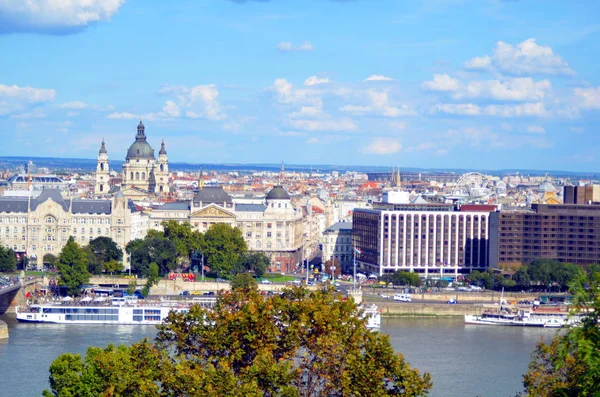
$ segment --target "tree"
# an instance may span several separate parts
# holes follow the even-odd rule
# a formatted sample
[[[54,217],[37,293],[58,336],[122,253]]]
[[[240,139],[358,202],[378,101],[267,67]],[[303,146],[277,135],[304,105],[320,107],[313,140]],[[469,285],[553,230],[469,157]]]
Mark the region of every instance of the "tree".
[[[241,229],[222,223],[212,225],[204,235],[204,239],[201,250],[207,258],[208,266],[221,277],[229,277],[231,274],[240,256],[247,251],[247,246],[242,234]]]
[[[270,265],[271,263],[270,258],[263,253],[259,252],[254,252],[248,253],[248,252],[241,255],[238,260],[231,273],[253,272],[257,278],[261,278]]]
[[[56,266],[56,262],[57,264],[58,259],[55,255],[48,253],[43,256],[43,264],[46,265],[46,264],[51,268],[57,267]]]
[[[112,259],[103,264],[103,269],[106,273],[110,273],[111,274],[115,272],[119,272],[123,271],[124,267],[122,263],[122,262],[119,261],[114,259]]]
[[[255,279],[248,273],[239,273],[232,278],[230,285],[232,290],[237,290],[239,289],[248,291],[249,290],[257,288],[257,283]]]
[[[167,238],[158,235],[151,237],[146,236],[145,240],[134,240],[125,248],[130,255],[132,270],[143,276],[148,276],[150,264],[154,262],[159,266],[159,275],[163,276],[177,268],[177,251],[175,245]]]
[[[283,397],[361,395],[392,396],[424,396],[431,387],[430,377],[411,368],[400,354],[395,354],[386,335],[369,331],[357,314],[357,306],[351,301],[340,301],[329,290],[311,292],[301,288],[285,290],[285,296],[262,297],[256,290],[234,290],[230,295],[220,294],[214,310],[206,310],[195,304],[188,313],[172,313],[159,328],[155,346],[143,341],[130,347],[90,348],[85,358],[70,354],[61,355],[50,367],[52,391],[46,391],[45,396],[105,395],[162,396],[206,395],[231,396],[279,396]]]
[[[600,319],[600,273],[596,272],[588,275],[580,273],[573,279],[570,285],[570,291],[574,297],[574,308],[571,314],[579,314],[584,317],[578,326],[570,328],[565,335],[558,334],[548,346],[541,341],[537,346],[532,356],[528,371],[524,377],[524,385],[528,396],[554,397],[565,396],[597,396],[600,389],[600,330],[598,326]]]
[[[43,396],[47,397],[88,396],[113,396],[156,397],[161,396],[160,387],[157,383],[160,378],[161,370],[160,364],[166,361],[163,354],[145,340],[128,347],[121,345],[116,348],[112,345],[108,345],[105,349],[90,347],[83,362],[80,355],[68,353],[58,357],[50,366],[50,384],[52,391],[45,390]]]
[[[387,282],[391,282],[395,285],[410,286],[415,286],[417,287],[421,285],[421,278],[417,273],[405,271],[397,271],[392,274],[388,276],[384,276],[382,280]]]
[[[183,259],[189,262],[193,254],[201,249],[203,240],[203,234],[197,231],[192,230],[192,228],[189,222],[180,223],[180,222],[173,220],[160,222],[163,228],[164,237],[170,240],[174,244],[181,259]]]
[[[17,261],[15,253],[11,248],[6,248],[0,244],[0,272],[11,272],[16,270]]]
[[[151,262],[148,268],[148,271],[146,283],[142,289],[141,293],[144,298],[150,294],[151,287],[159,282],[159,266],[155,262]]]
[[[130,282],[129,280],[128,286],[126,290],[127,294],[131,296],[134,295],[135,292],[137,287],[137,281],[135,280],[131,280]]]
[[[89,252],[88,259],[88,270],[94,274],[99,274],[104,270],[106,271],[105,265],[110,261],[121,261],[123,258],[123,252],[111,238],[102,236],[91,240],[85,249]],[[113,264],[112,268],[114,268]]]
[[[81,286],[89,282],[90,274],[87,269],[86,258],[87,257],[83,249],[75,242],[73,237],[71,236],[62,250],[56,264],[60,276],[58,285],[67,287],[67,293],[70,295],[75,295],[79,294],[81,290]]]

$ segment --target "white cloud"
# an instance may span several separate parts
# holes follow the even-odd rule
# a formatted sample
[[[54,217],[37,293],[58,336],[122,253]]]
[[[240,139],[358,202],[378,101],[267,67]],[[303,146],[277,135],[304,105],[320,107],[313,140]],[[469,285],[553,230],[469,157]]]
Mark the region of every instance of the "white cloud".
[[[88,107],[89,105],[81,101],[73,101],[75,102],[70,102],[57,105],[59,108],[64,109],[84,109]]]
[[[583,128],[579,127],[572,127],[571,126],[570,131],[573,132],[577,134],[581,134],[583,132]]]
[[[175,117],[179,117],[181,112],[179,108],[173,101],[169,100],[165,103],[165,104],[162,110],[167,116],[177,118]]]
[[[289,123],[292,128],[309,131],[355,131],[359,129],[352,120],[348,119],[342,119],[340,120],[290,120]]]
[[[161,112],[156,113],[155,116],[161,118],[169,117],[173,118],[180,117],[182,110],[186,112],[184,116],[195,119],[201,118],[214,121],[225,119],[225,115],[222,111],[218,100],[219,92],[213,83],[208,85],[199,85],[190,87],[184,86],[165,86],[158,91],[162,94],[171,94],[175,95],[177,103],[173,100],[167,100]]]
[[[395,80],[393,78],[382,75],[372,75],[370,76],[364,80],[365,82],[370,81],[391,81]]]
[[[0,115],[13,114],[11,113],[20,112],[37,105],[53,101],[56,94],[55,90],[51,89],[41,89],[30,87],[21,87],[14,85],[11,86],[0,84]]]
[[[537,101],[543,99],[552,90],[552,86],[549,80],[535,81],[530,77],[522,78],[510,78],[501,80],[488,80],[472,81],[464,83],[445,74],[435,74],[433,80],[421,83],[421,88],[426,90],[446,92],[453,92],[453,98],[457,99],[470,98],[485,98],[504,101]]]
[[[311,89],[297,89],[289,82],[285,79],[279,77],[270,88],[270,89],[276,93],[276,101],[283,104],[298,105],[308,105],[316,107],[322,107],[321,92]]]
[[[366,92],[366,98],[369,105],[345,105],[339,108],[340,111],[352,114],[359,115],[373,114],[388,117],[414,116],[418,113],[409,106],[404,104],[399,106],[394,106],[389,103],[388,91],[380,91],[370,90]]]
[[[548,116],[547,110],[542,102],[537,102],[535,103],[526,103],[514,105],[490,105],[482,107],[470,103],[458,104],[438,104],[429,109],[433,113],[444,113],[458,115],[478,116],[483,115],[499,117],[541,117]]]
[[[96,22],[107,20],[118,11],[124,0],[45,0],[27,1],[1,0],[0,5],[0,33],[30,32],[45,33],[69,33],[78,31]]]
[[[320,106],[302,106],[300,110],[301,111],[289,113],[289,118],[312,118],[325,117],[326,115],[323,110]]]
[[[547,116],[548,113],[543,103],[539,102],[534,103],[526,103],[515,105],[489,105],[484,108],[484,113],[491,116],[510,117],[540,117]]]
[[[304,81],[304,85],[307,86],[312,86],[322,84],[329,83],[329,79],[327,78],[320,78],[316,76],[310,76]]]
[[[465,67],[466,69],[477,70],[484,70],[488,69],[491,65],[492,60],[488,55],[481,57],[476,57],[470,60],[465,63]]]
[[[277,45],[276,49],[281,52],[300,51],[312,51],[314,48],[311,42],[310,41],[306,41],[304,42],[298,46],[293,45],[291,42],[281,42]]]
[[[140,115],[135,114],[127,112],[113,112],[106,117],[110,119],[127,120],[140,118]]]
[[[17,114],[10,116],[11,119],[36,119],[48,117],[46,113],[39,112],[37,111],[32,111],[34,112],[29,112],[25,113]]]
[[[434,113],[439,112],[456,115],[471,115],[469,116],[481,115],[481,108],[474,104],[467,103],[463,104],[438,104],[432,107],[430,111]]]
[[[432,81],[426,81],[421,84],[421,88],[425,90],[437,91],[441,91],[445,92],[450,91],[456,91],[460,88],[461,84],[458,80],[451,77],[447,74],[434,74],[434,77]]]
[[[583,88],[574,88],[574,94],[580,106],[585,109],[600,109],[600,85],[599,87]]]
[[[544,134],[545,132],[545,131],[544,127],[536,125],[530,125],[528,126],[527,127],[527,132],[535,134]]]
[[[469,98],[486,98],[507,101],[535,101],[543,99],[551,90],[552,86],[548,80],[544,80],[536,82],[532,79],[528,77],[526,78],[520,78],[508,79],[502,82],[498,80],[476,81],[469,82],[452,96],[456,99]]]
[[[396,153],[400,151],[402,147],[400,143],[394,139],[377,137],[372,140],[363,150],[363,153],[380,155],[384,155]]]
[[[575,75],[574,71],[570,68],[565,60],[554,52],[549,46],[542,46],[537,44],[535,39],[531,38],[520,43],[515,47],[510,44],[500,41],[496,43],[492,56],[476,57],[465,63],[465,69],[491,71],[496,70],[503,73],[516,75],[533,74],[564,75]]]
[[[313,138],[309,138],[306,142],[308,144],[317,144],[319,143],[319,139],[315,137],[311,137]]]

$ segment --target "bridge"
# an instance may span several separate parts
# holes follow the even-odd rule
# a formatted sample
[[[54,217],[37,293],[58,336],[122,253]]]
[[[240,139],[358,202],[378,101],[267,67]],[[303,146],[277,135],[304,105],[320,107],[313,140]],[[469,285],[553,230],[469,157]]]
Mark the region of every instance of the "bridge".
[[[4,288],[0,289],[0,314],[4,314],[6,312],[14,312],[14,307],[20,304],[24,304],[26,299],[25,294],[34,290],[37,284],[41,285],[43,278],[39,277],[27,277],[25,278],[21,277],[17,283]]]

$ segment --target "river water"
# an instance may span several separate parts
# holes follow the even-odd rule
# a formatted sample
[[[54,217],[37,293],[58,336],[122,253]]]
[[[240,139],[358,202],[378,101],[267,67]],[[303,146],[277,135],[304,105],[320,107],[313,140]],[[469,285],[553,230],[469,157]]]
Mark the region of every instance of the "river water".
[[[403,353],[410,365],[432,375],[434,387],[430,394],[433,397],[461,397],[465,396],[504,397],[513,396],[522,389],[522,374],[526,371],[531,352],[540,338],[549,340],[555,336],[557,331],[553,329],[464,325],[461,319],[401,318],[383,318],[381,332],[389,335],[393,346],[397,351]],[[89,346],[105,346],[110,343],[117,344],[130,344],[146,337],[153,338],[155,334],[154,326],[101,326],[17,323],[11,315],[3,315],[0,319],[8,323],[10,338],[6,341],[0,341],[0,395],[18,397],[40,396],[42,391],[48,387],[48,368],[56,357],[65,352],[84,354]]]

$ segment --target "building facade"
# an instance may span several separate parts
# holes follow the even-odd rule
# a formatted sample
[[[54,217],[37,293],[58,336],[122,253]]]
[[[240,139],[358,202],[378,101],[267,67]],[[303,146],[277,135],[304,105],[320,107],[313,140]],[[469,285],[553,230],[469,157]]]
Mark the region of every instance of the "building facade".
[[[110,189],[109,181],[110,179],[108,154],[105,146],[105,142],[103,138],[101,145],[98,156],[97,163],[96,175],[95,192],[96,195],[104,195],[108,193]]]
[[[213,224],[224,223],[240,228],[250,251],[263,252],[271,258],[272,264],[270,271],[275,272],[293,272],[302,261],[304,241],[303,234],[303,222],[304,218],[302,212],[291,204],[290,195],[280,186],[276,186],[269,192],[261,203],[234,203],[231,197],[222,187],[210,186],[199,189],[192,200],[167,203],[153,210],[150,216],[150,229],[162,230],[161,221],[172,220],[190,223],[193,229],[205,233]]]
[[[457,211],[453,210],[441,211],[418,211],[374,209],[370,210],[361,209],[354,212],[353,221],[353,244],[361,252],[357,257],[357,266],[362,270],[382,275],[400,270],[413,271],[428,276],[458,275],[468,273],[474,270],[485,270],[488,266],[489,234],[489,224],[490,208],[477,210],[471,205],[471,211]]]
[[[536,259],[544,258],[573,263],[584,266],[600,262],[600,206],[594,205],[556,205],[532,204],[532,211],[504,211],[491,214],[490,221],[490,266],[495,267],[516,267],[525,265]]]
[[[108,200],[92,200],[64,199],[57,189],[44,189],[37,198],[0,198],[0,244],[12,249],[18,254],[26,254],[40,269],[43,265],[44,254],[58,256],[71,235],[79,245],[85,245],[96,237],[110,237],[123,251],[128,242],[136,238],[142,238],[147,234],[148,216],[137,211],[133,203],[121,196]],[[127,268],[127,260],[123,261]]]
[[[322,262],[332,261],[338,264],[342,273],[351,274],[353,270],[353,261],[354,257],[353,253],[352,236],[352,222],[339,222],[325,229],[321,239],[322,251]],[[322,269],[329,273],[332,269]]]

